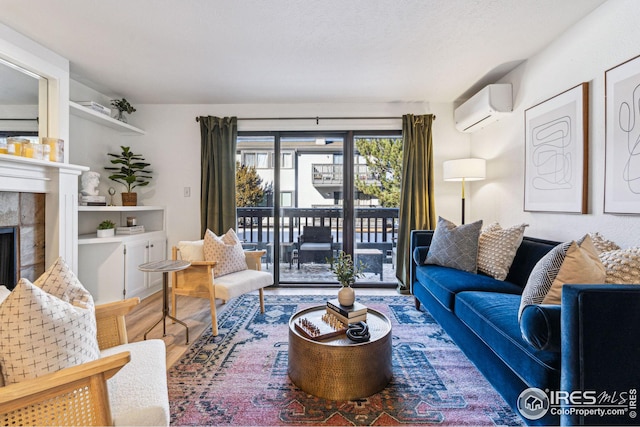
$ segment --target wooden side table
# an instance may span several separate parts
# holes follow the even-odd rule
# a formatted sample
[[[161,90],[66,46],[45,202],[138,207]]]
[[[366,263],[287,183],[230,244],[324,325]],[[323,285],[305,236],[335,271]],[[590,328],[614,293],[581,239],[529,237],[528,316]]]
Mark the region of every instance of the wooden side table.
[[[159,272],[163,273],[163,287],[162,291],[163,295],[162,317],[152,326],[145,332],[144,337],[145,341],[147,338],[147,334],[157,326],[161,321],[163,324],[163,337],[166,337],[166,323],[165,321],[167,317],[182,325],[186,328],[186,343],[189,344],[189,332],[187,324],[179,320],[170,314],[169,310],[168,291],[168,273],[183,270],[189,267],[192,263],[182,260],[161,260],[142,264],[138,266],[138,269],[145,272]]]

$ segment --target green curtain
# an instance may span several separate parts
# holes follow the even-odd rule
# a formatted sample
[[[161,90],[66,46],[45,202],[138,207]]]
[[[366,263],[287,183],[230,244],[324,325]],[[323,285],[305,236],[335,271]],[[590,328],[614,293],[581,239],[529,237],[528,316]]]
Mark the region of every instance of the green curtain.
[[[410,272],[412,255],[410,251],[410,235],[412,230],[419,229],[434,229],[436,222],[433,188],[434,177],[433,166],[432,125],[435,118],[433,115],[404,115],[402,119],[403,127],[403,172],[401,188],[397,249],[397,263],[396,276],[399,282],[398,291],[402,293],[410,293]]]
[[[222,118],[210,116],[199,118],[201,134],[201,237],[208,228],[218,235],[225,233],[229,228],[236,228],[235,175],[237,136],[237,117],[228,117]]]

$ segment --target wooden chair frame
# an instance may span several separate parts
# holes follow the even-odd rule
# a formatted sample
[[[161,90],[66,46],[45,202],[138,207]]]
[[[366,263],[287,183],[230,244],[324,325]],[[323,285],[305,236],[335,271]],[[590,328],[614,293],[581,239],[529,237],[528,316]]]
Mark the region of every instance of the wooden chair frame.
[[[21,425],[56,426],[67,425],[104,426],[113,424],[106,381],[130,361],[130,352],[124,352],[68,368],[30,380],[8,385],[0,388],[0,425]],[[139,301],[139,297],[126,300],[96,306],[96,317],[98,329],[98,342],[101,350],[128,342],[124,317]]]
[[[172,314],[177,318],[177,296],[179,295],[209,299],[212,325],[212,332],[214,336],[218,336],[218,329],[216,305],[215,283],[214,279],[213,268],[217,263],[216,261],[191,261],[191,266],[184,270],[171,273],[171,278]],[[260,250],[256,251],[245,251],[245,258],[249,269],[261,271],[261,257],[266,254],[266,250]],[[263,314],[265,310],[264,303],[264,292],[260,287],[259,291],[260,309]],[[176,260],[180,259],[180,249],[174,246],[172,249],[172,260]]]

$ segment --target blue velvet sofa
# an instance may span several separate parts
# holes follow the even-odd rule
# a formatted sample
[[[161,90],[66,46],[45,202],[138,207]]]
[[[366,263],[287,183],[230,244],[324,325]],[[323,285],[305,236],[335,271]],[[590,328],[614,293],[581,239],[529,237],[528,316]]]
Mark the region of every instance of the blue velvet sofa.
[[[640,285],[564,285],[561,305],[527,306],[518,322],[520,297],[535,263],[560,242],[525,237],[517,252],[507,277],[503,282],[482,274],[475,274],[440,266],[423,265],[434,231],[414,230],[411,237],[412,264],[411,275],[411,290],[419,310],[422,304],[516,412],[529,425],[637,424],[640,420],[633,418],[635,410],[635,389],[640,390]],[[526,417],[518,410],[518,399],[528,388],[537,388],[546,393],[548,409],[541,418]],[[616,400],[605,396],[626,397],[626,403],[614,402],[627,409],[619,416],[582,416],[591,408],[594,392],[599,402]],[[573,405],[556,392],[579,391],[572,395]]]

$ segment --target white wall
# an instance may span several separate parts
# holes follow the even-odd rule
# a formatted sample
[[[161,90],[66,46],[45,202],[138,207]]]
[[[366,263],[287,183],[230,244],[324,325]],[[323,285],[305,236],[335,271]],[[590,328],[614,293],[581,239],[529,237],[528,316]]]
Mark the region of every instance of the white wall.
[[[588,232],[599,231],[623,247],[640,245],[640,215],[630,216],[603,214],[604,202],[605,133],[604,74],[606,70],[640,54],[640,26],[636,25],[640,12],[640,2],[632,0],[610,0],[572,28],[548,47],[513,71],[501,81],[513,83],[514,97],[514,112],[506,117],[471,136],[471,155],[487,159],[487,180],[473,184],[471,203],[473,208],[470,220],[482,218],[485,222],[498,221],[504,226],[524,222],[530,224],[526,235],[557,240],[575,239]],[[588,194],[589,206],[587,215],[551,213],[524,212],[524,111],[529,108],[583,82],[590,82],[589,123],[589,179]]]
[[[72,162],[89,166],[102,174],[100,194],[105,194],[110,185],[120,193],[123,189],[121,185],[108,180],[103,167],[109,164],[106,152],[114,152],[122,145],[128,145],[137,153],[141,153],[150,162],[155,173],[151,184],[139,191],[139,204],[167,206],[169,247],[181,240],[194,240],[200,238],[200,131],[194,117],[204,115],[250,117],[350,116],[400,117],[404,114],[423,114],[434,113],[437,117],[433,134],[435,150],[436,182],[442,178],[441,164],[446,159],[469,156],[468,135],[458,133],[453,127],[453,108],[451,104],[405,103],[376,104],[220,105],[133,105],[139,110],[130,117],[129,122],[145,130],[145,136],[120,136],[117,132],[76,117],[71,118],[71,137],[73,144]],[[401,129],[401,120],[347,122],[343,121],[321,122],[318,126],[314,121],[239,121],[239,130],[325,130],[348,129]],[[436,187],[436,202],[439,213],[459,221],[459,183],[443,183]],[[183,197],[183,187],[191,187],[191,198]]]

